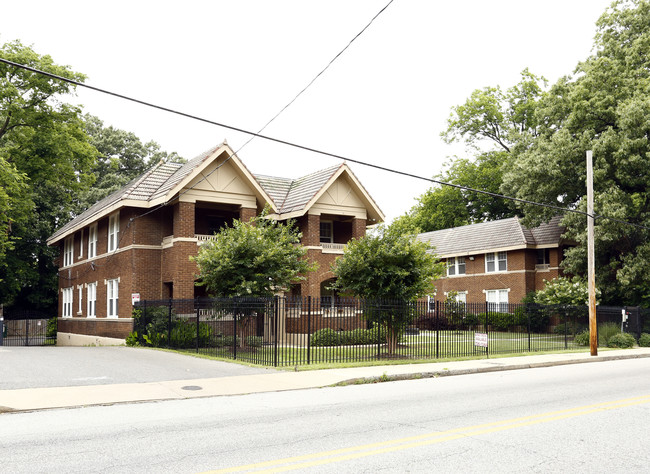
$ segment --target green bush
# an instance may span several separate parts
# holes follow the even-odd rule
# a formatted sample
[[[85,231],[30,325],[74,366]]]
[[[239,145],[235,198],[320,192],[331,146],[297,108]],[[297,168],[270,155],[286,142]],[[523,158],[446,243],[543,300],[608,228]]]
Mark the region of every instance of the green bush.
[[[46,337],[49,339],[56,339],[57,335],[57,317],[54,317],[47,320],[47,328]]]
[[[311,346],[334,346],[340,344],[340,336],[338,332],[334,330],[329,328],[325,328],[317,331],[312,335],[311,340]]]
[[[598,326],[598,342],[599,346],[607,347],[611,337],[621,333],[620,325],[616,323],[610,322],[606,322]]]
[[[564,335],[566,330],[567,335],[575,335],[587,330],[587,328],[575,321],[567,321],[565,330],[565,323],[561,323],[553,328],[553,333],[560,335]]]
[[[499,331],[506,331],[516,326],[526,326],[526,322],[525,313],[519,312],[511,313],[495,312],[491,311],[487,313],[488,317],[488,325],[491,326],[492,330]],[[479,325],[480,324],[485,322],[485,312],[477,315]]]
[[[641,347],[650,347],[650,334],[648,333],[642,333],[637,344]]]
[[[589,346],[590,344],[590,335],[589,330],[584,330],[576,335],[574,339],[574,342],[579,345],[584,346]]]
[[[625,333],[618,333],[609,338],[608,343],[608,347],[615,348],[630,348],[634,346],[636,342],[635,338],[631,334]]]
[[[126,345],[131,347],[140,345],[140,342],[137,331],[132,331],[127,337],[125,340]]]

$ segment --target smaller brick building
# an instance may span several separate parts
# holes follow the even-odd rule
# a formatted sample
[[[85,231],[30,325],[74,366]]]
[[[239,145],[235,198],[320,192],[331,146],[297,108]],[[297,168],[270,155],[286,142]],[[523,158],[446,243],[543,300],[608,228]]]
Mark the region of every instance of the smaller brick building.
[[[195,286],[197,267],[190,257],[197,255],[201,242],[210,239],[220,228],[236,219],[247,221],[268,206],[271,211],[269,217],[281,221],[295,220],[303,236],[302,243],[308,250],[308,258],[319,263],[319,269],[308,275],[306,281],[290,290],[295,295],[327,297],[329,283],[333,276],[329,268],[350,238],[365,236],[366,226],[382,222],[384,215],[346,164],[331,167],[297,179],[253,175],[227,145],[223,143],[185,163],[159,163],[123,188],[95,204],[54,233],[47,243],[59,248],[59,344],[86,344],[115,342],[126,337],[133,328],[132,299],[150,300],[167,298],[191,299],[202,295],[203,288]]]
[[[544,288],[544,280],[550,280],[562,274],[560,264],[565,248],[570,244],[561,238],[564,230],[559,224],[561,218],[557,217],[549,222],[533,229],[526,229],[515,216],[514,218],[505,219],[419,234],[418,238],[434,247],[432,251],[447,263],[447,275],[435,282],[438,300],[444,300],[450,292],[457,292],[457,301],[469,303],[487,302],[500,304],[519,303],[526,294]]]

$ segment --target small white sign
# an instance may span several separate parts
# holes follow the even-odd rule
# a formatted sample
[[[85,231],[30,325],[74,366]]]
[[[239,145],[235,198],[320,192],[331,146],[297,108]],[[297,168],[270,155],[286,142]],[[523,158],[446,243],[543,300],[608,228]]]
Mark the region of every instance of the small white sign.
[[[140,294],[138,293],[133,293],[132,296],[132,305],[134,305],[136,303],[140,302]]]
[[[488,337],[487,333],[475,333],[475,346],[488,348]]]

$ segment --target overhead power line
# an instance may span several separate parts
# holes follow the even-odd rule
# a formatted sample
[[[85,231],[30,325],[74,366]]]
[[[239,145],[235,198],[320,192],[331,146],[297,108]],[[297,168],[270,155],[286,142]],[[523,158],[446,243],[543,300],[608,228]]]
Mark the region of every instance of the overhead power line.
[[[399,175],[471,192],[528,205],[554,209],[564,213],[569,212],[600,219],[605,219],[610,221],[643,229],[650,231],[650,227],[602,215],[590,215],[583,211],[551,204],[537,202],[450,183],[370,163],[307,146],[268,136],[216,121],[155,104],[77,81],[1,58],[0,62],[81,87],[153,108],[241,133],[275,143],[349,162]]]

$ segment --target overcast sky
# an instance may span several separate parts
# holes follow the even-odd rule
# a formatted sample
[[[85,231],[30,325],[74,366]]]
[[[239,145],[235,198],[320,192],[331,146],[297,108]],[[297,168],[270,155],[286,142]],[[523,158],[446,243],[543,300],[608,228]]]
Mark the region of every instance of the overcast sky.
[[[552,81],[571,72],[591,51],[596,21],[609,5],[610,0],[454,0],[396,0],[304,94],[264,131],[265,135],[424,177],[433,177],[452,154],[462,156],[465,150],[444,144],[440,138],[452,106],[462,104],[474,89],[499,85],[506,89],[517,82],[524,67]],[[191,1],[22,1],[4,2],[0,14],[0,44],[16,39],[88,76],[86,83],[246,130],[256,131],[290,101],[370,20],[389,0],[273,1],[269,0]],[[133,132],[144,141],[152,140],[188,159],[225,140],[236,150],[249,138],[245,135],[82,89],[77,98],[87,112],[120,129]],[[256,139],[238,153],[251,172],[293,178],[336,164],[338,160]],[[352,169],[390,221],[409,210],[430,183],[351,163]]]

